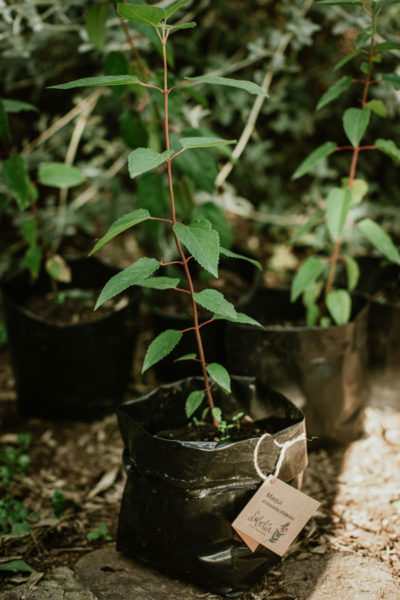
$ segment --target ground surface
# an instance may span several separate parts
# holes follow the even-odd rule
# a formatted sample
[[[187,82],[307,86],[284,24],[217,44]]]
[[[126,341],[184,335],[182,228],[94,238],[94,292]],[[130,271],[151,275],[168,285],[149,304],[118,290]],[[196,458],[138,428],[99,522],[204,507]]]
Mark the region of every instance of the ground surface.
[[[32,529],[31,536],[0,541],[0,564],[6,560],[23,558],[35,569],[35,573],[4,576],[0,589],[0,600],[63,598],[70,600],[115,600],[124,599],[204,598],[213,596],[169,582],[164,589],[156,575],[151,576],[137,566],[132,572],[114,549],[116,524],[124,481],[121,460],[122,446],[114,415],[93,423],[57,422],[38,420],[22,420],[17,416],[13,380],[7,352],[2,350],[0,357],[0,444],[14,444],[16,433],[29,432],[34,436],[30,452],[31,462],[26,476],[12,484],[12,493],[25,502],[27,507],[41,516]],[[245,599],[294,600],[396,600],[400,599],[400,446],[400,400],[376,382],[372,390],[370,405],[367,410],[364,436],[345,449],[312,451],[302,490],[322,502],[321,507],[291,547],[285,558],[254,591],[245,595]],[[52,498],[56,490],[63,491],[65,506],[62,516],[55,517]],[[96,540],[88,539],[87,534],[97,529],[104,522],[112,541],[102,536]],[[127,584],[127,595],[109,586],[113,577]],[[74,569],[84,588],[77,582],[69,569]],[[132,596],[132,584],[138,587]]]

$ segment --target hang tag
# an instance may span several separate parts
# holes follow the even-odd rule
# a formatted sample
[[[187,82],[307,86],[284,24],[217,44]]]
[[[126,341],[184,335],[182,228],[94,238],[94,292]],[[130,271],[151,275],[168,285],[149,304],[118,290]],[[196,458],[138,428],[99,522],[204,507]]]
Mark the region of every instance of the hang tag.
[[[319,506],[319,502],[278,479],[268,478],[257,491],[232,524],[233,527],[253,552],[261,544],[280,556],[282,556]]]

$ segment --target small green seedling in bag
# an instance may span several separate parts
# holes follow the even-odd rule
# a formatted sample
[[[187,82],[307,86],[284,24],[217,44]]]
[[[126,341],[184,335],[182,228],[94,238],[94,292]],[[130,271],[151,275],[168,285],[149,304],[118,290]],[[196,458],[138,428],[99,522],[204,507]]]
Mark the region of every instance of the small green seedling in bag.
[[[400,149],[393,140],[382,139],[368,140],[368,130],[372,122],[387,117],[387,110],[382,100],[370,99],[369,94],[371,88],[383,82],[392,85],[395,90],[399,88],[400,76],[384,72],[376,77],[375,70],[384,71],[383,57],[385,53],[400,48],[399,42],[381,41],[378,32],[379,16],[391,0],[348,2],[344,3],[340,0],[322,0],[318,5],[354,5],[354,11],[364,11],[368,18],[368,24],[356,39],[356,49],[336,64],[334,71],[351,67],[353,63],[362,59],[359,67],[362,73],[356,78],[346,75],[339,78],[323,95],[316,106],[318,111],[335,101],[348,91],[351,86],[356,85],[360,88],[360,106],[346,108],[342,118],[342,127],[346,143],[340,146],[335,142],[327,141],[311,153],[296,169],[292,179],[297,179],[307,174],[321,161],[338,152],[349,152],[349,169],[346,177],[328,192],[325,203],[325,211],[314,216],[299,231],[290,242],[293,243],[316,226],[325,225],[332,245],[332,253],[328,259],[310,256],[302,263],[292,282],[290,300],[295,301],[301,297],[306,310],[307,324],[326,326],[331,324],[346,325],[352,317],[352,302],[351,291],[356,288],[360,272],[357,261],[343,249],[346,231],[353,227],[362,237],[391,262],[400,265],[400,252],[384,229],[370,218],[357,219],[358,207],[368,192],[368,182],[357,177],[357,167],[360,153],[378,151],[388,156],[395,162],[400,163]],[[341,262],[347,284],[337,287],[338,267]]]
[[[131,179],[140,178],[153,171],[163,171],[167,173],[169,196],[169,211],[162,217],[152,216],[149,210],[142,208],[135,209],[116,220],[102,238],[95,244],[92,253],[119,234],[145,222],[160,221],[168,226],[175,242],[178,259],[173,262],[181,267],[180,277],[169,277],[162,274],[162,269],[172,263],[154,258],[143,257],[109,280],[99,296],[95,309],[99,308],[109,299],[135,285],[160,291],[172,289],[187,298],[193,312],[193,325],[185,330],[169,329],[161,333],[150,343],[145,355],[142,373],[167,356],[180,342],[183,336],[194,333],[197,345],[197,353],[181,358],[198,362],[203,379],[202,389],[194,390],[186,400],[186,416],[197,418],[196,411],[203,409],[205,400],[215,426],[226,429],[221,411],[213,402],[213,390],[217,387],[227,394],[231,393],[231,378],[225,367],[218,363],[207,363],[200,331],[215,319],[257,323],[245,315],[239,314],[233,305],[220,292],[213,289],[205,289],[199,292],[195,292],[191,270],[192,262],[196,262],[213,277],[217,278],[220,255],[228,256],[233,254],[221,245],[219,235],[208,219],[201,218],[188,222],[179,221],[177,212],[176,191],[174,184],[174,162],[185,156],[194,161],[197,149],[222,148],[236,142],[212,136],[183,136],[171,135],[170,103],[187,86],[221,85],[240,89],[256,95],[266,95],[262,88],[251,82],[206,75],[191,77],[178,81],[171,77],[168,56],[169,41],[172,34],[181,31],[185,34],[196,24],[175,22],[176,14],[190,0],[182,0],[165,9],[158,6],[149,6],[142,4],[117,4],[117,12],[126,23],[141,30],[144,24],[152,29],[154,39],[158,40],[162,59],[162,75],[161,82],[156,76],[143,78],[136,75],[119,74],[81,79],[52,87],[60,89],[91,86],[114,86],[128,85],[140,92],[144,87],[159,95],[161,102],[164,140],[159,142],[160,152],[151,147],[138,147],[131,152],[128,159],[128,168]],[[199,312],[199,306],[213,313],[211,320],[202,321]],[[248,259],[243,256],[235,254],[235,258]]]

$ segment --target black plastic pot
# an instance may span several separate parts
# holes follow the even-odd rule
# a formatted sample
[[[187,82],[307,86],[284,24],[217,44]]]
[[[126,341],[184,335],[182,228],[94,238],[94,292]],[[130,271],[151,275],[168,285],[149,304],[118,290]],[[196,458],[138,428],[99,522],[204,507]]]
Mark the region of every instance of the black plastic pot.
[[[245,310],[264,325],[264,329],[228,323],[226,327],[226,344],[227,366],[229,371],[241,375],[253,374],[256,378],[290,396],[305,411],[308,433],[317,438],[312,445],[346,444],[357,438],[362,431],[364,407],[367,395],[366,380],[368,306],[356,307],[356,317],[345,326],[315,327],[296,325],[304,320],[304,310],[301,302],[291,303],[288,290],[260,288]]]
[[[144,397],[124,403],[118,409],[117,414],[125,448],[124,459],[127,481],[123,496],[117,538],[117,548],[130,556],[145,562],[170,575],[195,582],[204,588],[220,594],[236,595],[255,583],[279,557],[260,545],[255,553],[251,552],[230,525],[262,482],[256,472],[253,460],[257,437],[235,442],[201,442],[164,439],[156,435],[160,430],[179,427],[185,423],[184,407],[185,399],[191,391],[202,387],[202,379],[193,377],[160,387]],[[242,410],[256,418],[260,429],[272,425],[272,435],[261,443],[258,465],[266,473],[273,472],[280,452],[273,440],[278,440],[282,443],[301,435],[305,430],[304,418],[300,410],[282,395],[250,378],[232,378],[232,396],[216,395],[216,402],[227,418]],[[299,489],[307,462],[306,441],[301,441],[288,448],[279,477]]]
[[[196,340],[194,332],[190,331],[185,333],[178,346],[169,356],[169,361],[161,361],[153,367],[158,380],[164,382],[171,382],[189,376],[195,376],[200,374],[200,367],[192,361],[174,362],[177,357],[192,353],[198,353]],[[222,259],[219,266],[238,275],[247,282],[248,288],[244,294],[235,305],[239,312],[242,306],[248,302],[260,284],[261,274],[257,268],[248,262],[237,259]],[[225,321],[217,320],[202,328],[201,335],[206,357],[208,363],[225,361],[225,345],[224,341],[225,331]],[[152,316],[153,328],[156,335],[167,329],[183,330],[193,326],[193,318],[191,314],[180,314],[176,312],[170,313],[156,306],[153,293],[149,297],[149,304]],[[202,321],[211,319],[212,314],[207,312],[202,315]]]
[[[32,286],[27,272],[20,273],[2,282],[3,301],[20,413],[26,416],[41,416],[45,417],[91,419],[112,411],[117,403],[121,401],[130,377],[137,326],[139,295],[135,291],[130,297],[129,303],[123,309],[101,316],[100,308],[98,319],[92,322],[63,325],[47,322],[22,306],[21,302],[31,295],[46,293],[49,287],[48,277],[43,276]],[[117,273],[116,269],[97,260],[84,258],[71,261],[72,281],[67,287],[90,289],[101,288],[111,276]]]

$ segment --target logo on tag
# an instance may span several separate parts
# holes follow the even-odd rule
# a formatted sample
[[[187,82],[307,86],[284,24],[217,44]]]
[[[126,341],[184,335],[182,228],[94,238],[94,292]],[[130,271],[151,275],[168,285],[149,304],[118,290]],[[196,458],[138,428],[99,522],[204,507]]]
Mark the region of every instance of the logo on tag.
[[[253,552],[261,544],[280,556],[284,554],[290,545],[320,505],[317,501],[289,485],[278,479],[268,478],[257,491],[232,524],[233,527]]]

